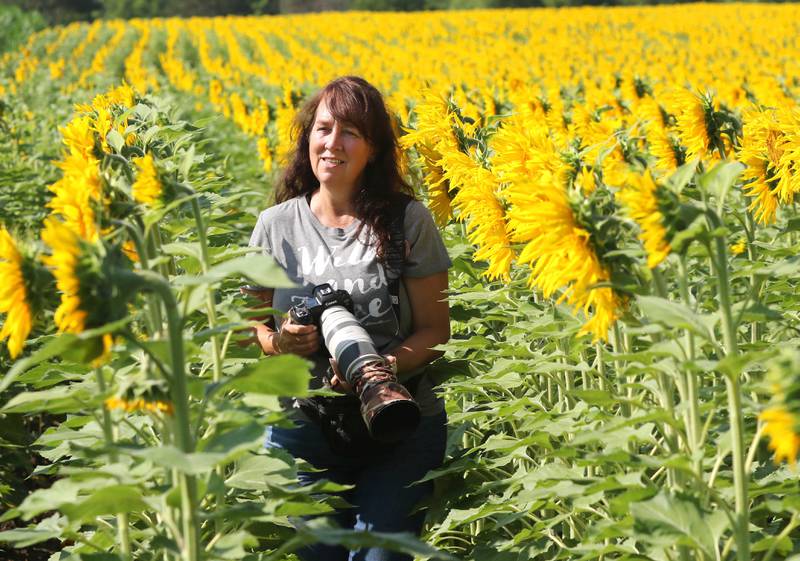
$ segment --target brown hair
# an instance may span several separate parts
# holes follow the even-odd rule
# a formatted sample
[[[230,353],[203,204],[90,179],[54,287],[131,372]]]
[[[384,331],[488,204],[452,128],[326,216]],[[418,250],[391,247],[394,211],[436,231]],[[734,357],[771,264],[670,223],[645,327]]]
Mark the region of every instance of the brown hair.
[[[308,100],[298,112],[293,127],[293,136],[297,140],[276,192],[276,202],[280,203],[295,197],[309,195],[319,188],[319,183],[313,172],[309,155],[309,139],[319,103],[324,99],[332,116],[338,121],[348,123],[356,127],[372,148],[372,155],[365,168],[362,183],[355,196],[354,203],[356,214],[362,221],[359,231],[366,225],[375,238],[377,254],[382,261],[388,248],[390,223],[398,205],[409,197],[413,197],[413,191],[403,178],[399,168],[399,147],[392,123],[392,119],[387,110],[381,93],[364,79],[356,76],[343,76],[332,81]]]

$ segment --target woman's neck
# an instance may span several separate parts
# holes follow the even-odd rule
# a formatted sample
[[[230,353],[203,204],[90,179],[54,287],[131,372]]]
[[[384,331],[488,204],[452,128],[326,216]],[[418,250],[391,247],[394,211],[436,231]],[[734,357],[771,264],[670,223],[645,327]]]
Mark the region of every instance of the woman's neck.
[[[339,191],[334,191],[321,185],[320,188],[311,194],[310,207],[312,212],[322,224],[329,227],[344,228],[350,225],[356,219],[352,193],[343,193]]]

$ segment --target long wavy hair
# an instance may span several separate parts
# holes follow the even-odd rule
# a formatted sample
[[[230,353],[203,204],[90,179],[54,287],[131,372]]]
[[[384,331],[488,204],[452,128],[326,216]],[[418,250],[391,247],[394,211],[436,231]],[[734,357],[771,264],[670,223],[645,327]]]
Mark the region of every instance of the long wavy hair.
[[[313,172],[309,154],[309,139],[319,104],[324,99],[331,114],[336,120],[354,125],[372,147],[372,153],[363,173],[363,179],[353,199],[356,215],[361,221],[358,233],[366,226],[375,246],[378,257],[384,262],[389,243],[389,231],[392,219],[398,209],[398,205],[413,197],[413,190],[403,178],[399,166],[399,148],[391,117],[388,112],[381,93],[364,79],[356,76],[343,76],[332,81],[308,100],[298,112],[292,130],[296,143],[275,195],[276,202],[280,203],[298,196],[308,196],[319,188],[319,183]]]

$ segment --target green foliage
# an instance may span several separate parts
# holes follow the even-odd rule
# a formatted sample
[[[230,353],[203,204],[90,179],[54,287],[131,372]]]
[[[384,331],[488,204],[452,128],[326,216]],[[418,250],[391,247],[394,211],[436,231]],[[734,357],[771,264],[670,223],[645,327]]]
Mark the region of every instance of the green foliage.
[[[0,36],[0,54],[16,49],[24,43],[31,34],[42,29],[46,26],[46,22],[40,13],[36,11],[26,12],[16,6],[0,5],[0,28],[3,32]]]

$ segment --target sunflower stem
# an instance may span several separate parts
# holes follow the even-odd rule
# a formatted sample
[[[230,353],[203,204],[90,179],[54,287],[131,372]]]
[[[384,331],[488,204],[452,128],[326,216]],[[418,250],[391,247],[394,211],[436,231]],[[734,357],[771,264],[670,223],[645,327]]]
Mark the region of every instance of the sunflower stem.
[[[702,460],[699,453],[701,434],[698,387],[698,376],[686,368],[684,374],[687,391],[688,411],[688,422],[686,428],[686,433],[695,473],[698,478],[702,473]],[[680,274],[678,275],[680,296],[688,308],[693,308],[688,287],[688,277],[687,258],[685,254],[681,254],[679,262],[680,266]],[[696,342],[692,332],[686,329],[685,336],[688,360],[693,363],[696,357]]]
[[[747,236],[748,241],[746,251],[750,262],[755,264],[757,256],[757,250],[754,243],[755,239],[756,226],[751,211],[746,209],[745,212],[745,217]],[[753,291],[753,298],[755,302],[759,302],[760,294],[761,279],[752,273],[749,278],[751,287]],[[760,326],[759,321],[755,320],[751,322],[751,343],[754,344],[758,342],[760,338]]]
[[[166,312],[171,354],[171,368],[172,372],[170,388],[175,414],[175,439],[179,449],[188,455],[194,451],[194,444],[190,428],[189,401],[184,359],[183,330],[183,323],[180,317],[176,300],[169,284],[164,277],[150,271],[144,271],[140,273],[148,282],[148,286],[161,297]],[[197,496],[196,481],[194,477],[185,473],[179,473],[179,484],[181,500],[183,544],[182,553],[183,561],[199,561],[199,526],[197,516]]]
[[[124,561],[130,559],[131,550],[130,543],[128,512],[118,512],[116,522],[121,556]],[[102,409],[102,427],[105,443],[109,450],[109,456],[115,464],[118,460],[118,455],[114,445],[113,427],[110,412],[104,403]],[[107,388],[104,377],[102,373],[102,368],[96,366],[95,371],[99,394],[105,399],[107,393]]]
[[[625,352],[622,342],[619,325],[618,322],[615,322],[612,329],[612,345],[615,355],[621,354]],[[622,375],[623,366],[621,361],[614,357],[614,367],[616,378],[620,381],[628,382],[627,378]],[[622,415],[626,417],[631,417],[631,406],[629,400],[624,400],[621,406]]]
[[[737,561],[750,561],[749,528],[748,479],[745,467],[744,434],[740,383],[739,373],[731,373],[723,373],[726,385],[728,402],[728,411],[732,444],[733,470],[735,501],[735,519],[734,532],[737,548]],[[724,345],[727,356],[734,357],[738,355],[738,345],[736,335],[736,326],[733,317],[728,270],[727,239],[723,236],[716,236],[714,242],[716,251],[710,251],[718,282],[718,294]],[[713,213],[710,217],[714,228],[721,227],[721,220]]]
[[[203,273],[207,275],[210,265],[207,237],[207,226],[204,219],[198,198],[194,197],[190,200],[197,228],[201,252],[201,268]],[[222,357],[219,338],[218,334],[212,334],[211,339],[211,345],[213,365],[212,377],[214,382],[219,382],[222,375]],[[215,291],[210,284],[206,290],[206,310],[209,328],[213,330],[218,325],[215,302]],[[215,492],[215,498],[217,509],[221,509],[224,505],[224,492],[221,488]],[[218,517],[215,523],[216,533],[223,532],[223,520]],[[223,467],[217,467],[216,471],[220,478],[224,479]]]

